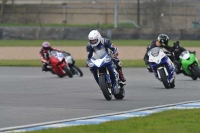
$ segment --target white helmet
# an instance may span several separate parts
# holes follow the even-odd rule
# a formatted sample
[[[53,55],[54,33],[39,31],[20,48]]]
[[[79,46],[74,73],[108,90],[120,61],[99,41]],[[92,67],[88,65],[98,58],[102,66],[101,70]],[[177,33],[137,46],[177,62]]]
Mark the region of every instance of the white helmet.
[[[93,30],[89,33],[88,38],[90,42],[90,45],[93,47],[97,46],[100,42],[102,37],[100,33],[96,30]]]

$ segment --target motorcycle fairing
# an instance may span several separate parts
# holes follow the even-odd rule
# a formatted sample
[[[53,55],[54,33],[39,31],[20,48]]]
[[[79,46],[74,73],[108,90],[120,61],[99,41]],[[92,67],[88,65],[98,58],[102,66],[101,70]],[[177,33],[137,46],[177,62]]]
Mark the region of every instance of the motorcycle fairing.
[[[165,55],[165,54],[161,48],[156,47],[152,49],[151,49],[149,53],[148,52],[149,58],[149,62],[153,62],[157,64],[161,64],[160,63],[162,59]]]
[[[159,77],[158,71],[156,70],[163,68],[164,68],[166,76],[168,76],[168,82],[169,82],[173,81],[175,68],[174,69],[174,65],[167,55],[165,54],[161,48],[157,47],[156,47],[152,49],[151,49],[149,53],[148,52],[149,57],[149,61],[152,68],[154,72],[154,74],[158,74]]]
[[[68,66],[66,62],[65,63],[65,59],[62,53],[58,52],[54,50],[50,52],[50,61],[51,67],[54,71],[55,72],[57,73],[55,74],[61,75],[65,75],[65,71],[63,71],[63,66],[66,66],[64,65]]]
[[[183,70],[189,75],[191,75],[192,74],[190,70],[189,71],[189,66],[194,65],[198,65],[199,68],[199,63],[195,55],[196,54],[191,53],[188,51],[183,51],[179,57],[180,57],[180,61],[182,65]]]
[[[97,59],[93,57],[88,61],[88,66],[93,69],[93,67],[97,69],[97,68],[106,67],[107,67],[107,66],[112,64],[112,60],[110,56],[109,56],[105,53],[102,57]]]
[[[112,81],[112,92],[114,92],[114,88],[117,84],[117,72],[116,74],[114,64],[111,57],[106,53],[99,59],[97,59],[93,57],[89,60],[87,61],[88,65],[93,72],[96,70],[99,70],[99,74],[96,76],[98,76],[102,73],[107,74],[105,75],[108,83],[111,83]],[[108,71],[108,72],[106,71],[107,69]],[[100,82],[98,81],[97,81],[98,83]],[[109,75],[110,73],[110,77]]]

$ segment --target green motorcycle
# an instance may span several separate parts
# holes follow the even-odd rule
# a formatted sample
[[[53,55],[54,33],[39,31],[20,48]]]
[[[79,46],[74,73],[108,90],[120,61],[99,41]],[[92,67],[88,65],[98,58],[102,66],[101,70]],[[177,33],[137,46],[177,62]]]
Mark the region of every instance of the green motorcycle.
[[[195,53],[187,51],[183,51],[180,56],[179,56],[182,67],[183,71],[184,70],[183,74],[190,77],[194,80],[197,80],[197,78],[200,78],[200,66],[195,54]]]

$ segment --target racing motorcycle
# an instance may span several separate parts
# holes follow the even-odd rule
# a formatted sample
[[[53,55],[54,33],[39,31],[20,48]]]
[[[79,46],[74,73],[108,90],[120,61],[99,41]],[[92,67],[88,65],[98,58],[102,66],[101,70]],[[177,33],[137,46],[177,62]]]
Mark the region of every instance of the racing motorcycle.
[[[57,76],[61,78],[65,76],[69,76],[71,79],[73,76],[72,72],[71,72],[67,62],[66,62],[64,57],[62,53],[54,50],[52,50],[49,54],[49,61],[50,59],[49,63],[50,62],[49,66],[50,68],[52,73],[57,75]]]
[[[154,47],[156,48],[152,48],[148,53],[149,58],[149,62],[151,66],[152,69],[156,70],[156,74],[158,75],[159,80],[163,83],[164,87],[168,89],[169,88],[174,88],[175,86],[175,77],[174,73],[175,69],[174,65],[170,59],[165,53],[162,48],[158,47]]]
[[[79,67],[75,65],[75,61],[71,55],[70,53],[64,51],[62,52],[64,56],[66,61],[68,64],[71,71],[73,75],[78,75],[80,77],[84,76],[83,75],[83,73]]]
[[[181,56],[179,56],[182,68],[184,72],[182,73],[186,76],[187,76],[191,77],[193,80],[197,80],[197,78],[200,78],[200,68],[198,67],[200,67],[197,57],[196,59],[196,54],[195,56],[194,52],[184,51],[179,55]]]
[[[124,84],[120,81],[119,76],[119,75],[116,69],[115,68],[115,73],[117,77],[118,87],[119,91],[117,94],[115,91],[112,86],[113,86],[110,73],[109,72],[108,68],[113,66],[112,65],[114,64],[111,57],[108,53],[106,53],[100,57],[93,55],[90,60],[87,61],[88,67],[90,67],[90,69],[96,70],[98,78],[99,84],[99,85],[106,100],[111,100],[113,94],[116,99],[123,99],[125,95]]]

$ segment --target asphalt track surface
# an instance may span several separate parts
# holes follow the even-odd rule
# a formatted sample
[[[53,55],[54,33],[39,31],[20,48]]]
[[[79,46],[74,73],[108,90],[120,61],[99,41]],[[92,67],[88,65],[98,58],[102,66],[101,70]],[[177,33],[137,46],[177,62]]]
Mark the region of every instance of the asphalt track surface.
[[[85,68],[81,68],[84,74],[83,78],[75,76],[71,79],[67,77],[59,78],[57,76],[50,73],[43,73],[39,67],[0,67],[0,128],[12,127],[17,126],[27,125],[75,118],[104,114],[125,111],[142,108],[190,101],[199,100],[200,90],[200,80],[193,81],[191,78],[181,75],[176,75],[176,87],[173,89],[165,89],[162,83],[155,79],[153,74],[147,72],[145,68],[124,68],[123,70],[128,83],[125,87],[126,94],[124,100],[115,100],[114,98],[110,101],[105,100],[101,91],[94,80],[89,70]]]

